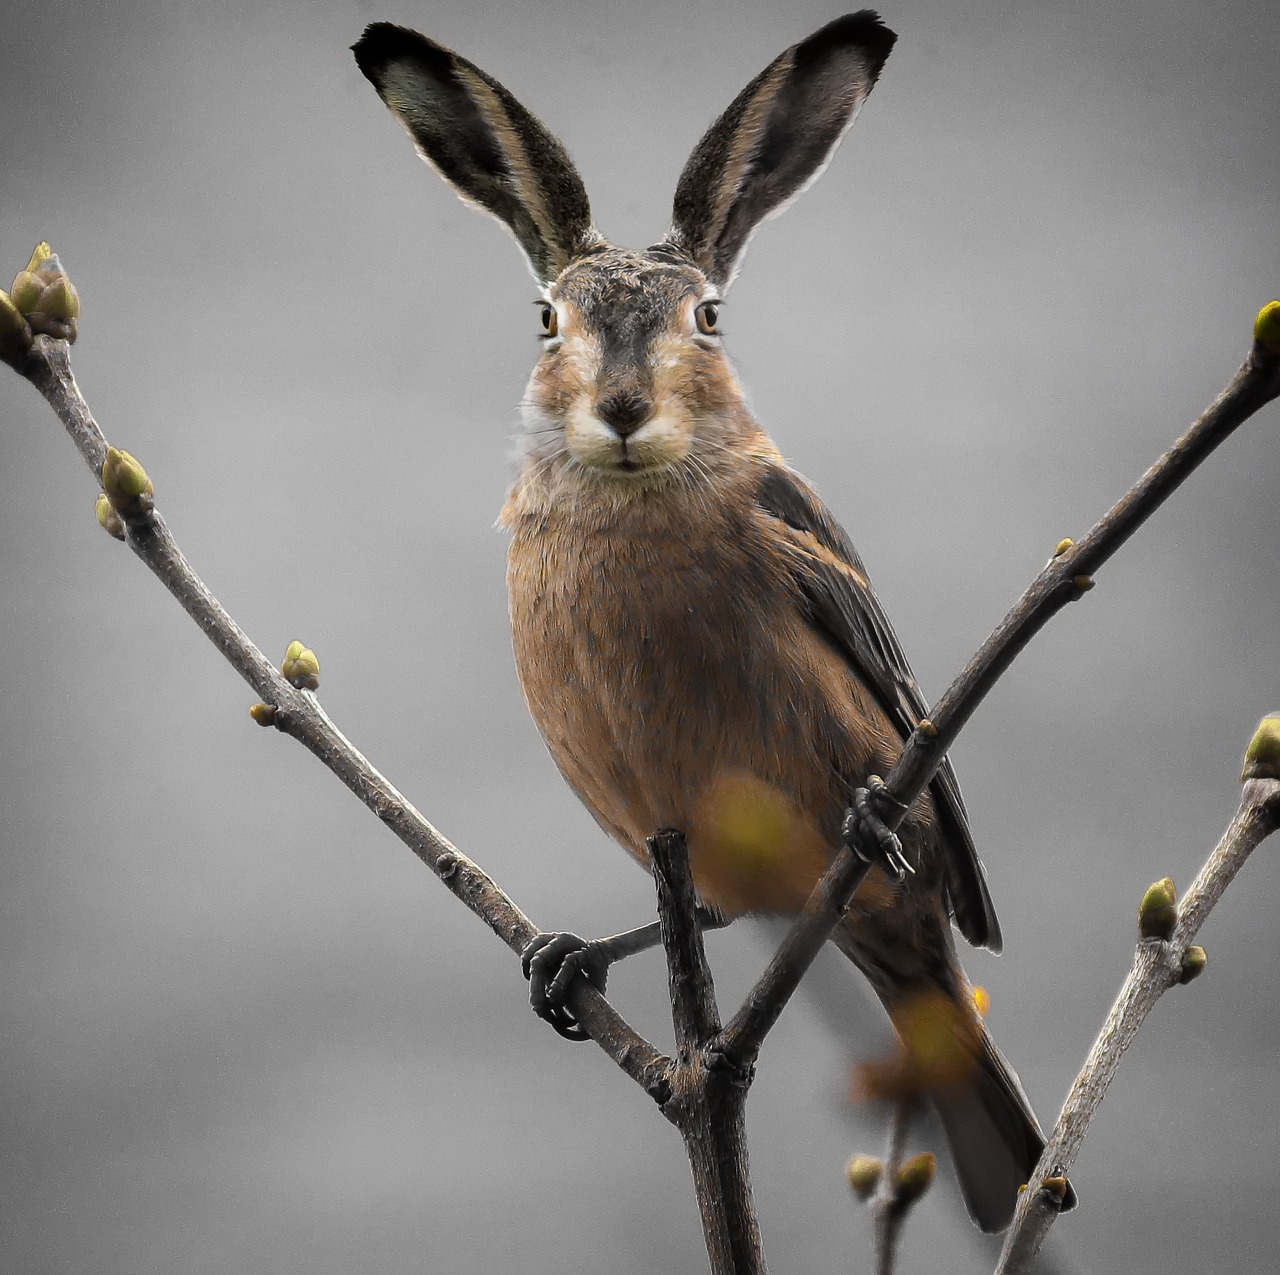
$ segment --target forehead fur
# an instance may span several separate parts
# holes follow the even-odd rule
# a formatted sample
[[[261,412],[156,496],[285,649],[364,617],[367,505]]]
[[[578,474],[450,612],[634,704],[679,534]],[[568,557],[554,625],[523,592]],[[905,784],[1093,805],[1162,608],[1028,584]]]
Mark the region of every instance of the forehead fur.
[[[640,321],[665,322],[677,308],[690,299],[699,300],[709,287],[705,276],[693,265],[679,261],[668,250],[639,252],[603,245],[596,250],[578,257],[563,271],[550,288],[551,298],[572,304],[586,321],[600,323],[626,315]]]

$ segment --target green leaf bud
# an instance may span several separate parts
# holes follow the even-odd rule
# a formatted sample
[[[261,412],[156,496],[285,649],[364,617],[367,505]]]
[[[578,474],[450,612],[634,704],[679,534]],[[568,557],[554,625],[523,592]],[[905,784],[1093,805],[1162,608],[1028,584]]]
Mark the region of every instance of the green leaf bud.
[[[96,514],[99,525],[113,537],[123,541],[126,537],[125,524],[110,502],[105,493],[100,493],[97,498],[96,507]]]
[[[46,242],[42,241],[35,247],[25,268],[25,272],[34,272],[53,254],[50,245]]]
[[[28,323],[34,332],[74,343],[77,333],[76,320],[80,312],[80,302],[74,287],[63,271],[56,255],[50,255],[32,272],[24,272],[34,279],[40,290],[32,307],[25,311]],[[30,290],[24,279],[24,296]],[[20,274],[15,283],[24,277]]]
[[[63,321],[71,321],[80,315],[80,304],[77,292],[66,275],[60,275],[45,286],[39,296],[35,309],[38,312]]]
[[[50,251],[34,266],[29,265],[28,269],[46,283],[59,276],[65,275],[65,271],[57,255]],[[47,248],[47,244],[41,246]]]
[[[298,641],[293,641],[287,649],[281,671],[285,678],[296,687],[313,691],[318,688],[320,667],[315,653]]]
[[[1168,940],[1172,935],[1177,922],[1176,894],[1174,884],[1171,878],[1166,877],[1150,885],[1144,894],[1139,909],[1139,929],[1142,937]]]
[[[895,1201],[899,1207],[904,1208],[913,1204],[925,1194],[931,1185],[936,1175],[936,1157],[931,1153],[926,1152],[914,1156],[905,1161],[899,1169],[896,1182]]]
[[[26,351],[31,345],[33,337],[29,326],[23,315],[7,293],[0,291],[0,357],[11,358]]]
[[[24,315],[37,308],[36,304],[47,283],[30,271],[23,270],[15,276],[10,292],[14,304]]]
[[[1274,356],[1280,354],[1280,300],[1271,300],[1261,308],[1256,317],[1254,328],[1254,339],[1266,352]]]
[[[109,448],[102,468],[102,487],[114,509],[125,517],[137,517],[150,511],[153,506],[154,489],[151,480],[139,462],[130,453],[114,448]]]
[[[1252,779],[1280,779],[1280,714],[1264,716],[1246,750],[1241,778],[1242,782]]]
[[[1184,985],[1191,982],[1202,973],[1207,963],[1207,953],[1203,947],[1193,945],[1188,947],[1183,954],[1181,961],[1181,972],[1177,982]]]
[[[864,1155],[856,1155],[849,1160],[846,1166],[846,1177],[849,1185],[858,1200],[865,1202],[874,1195],[883,1174],[883,1164],[878,1158]]]

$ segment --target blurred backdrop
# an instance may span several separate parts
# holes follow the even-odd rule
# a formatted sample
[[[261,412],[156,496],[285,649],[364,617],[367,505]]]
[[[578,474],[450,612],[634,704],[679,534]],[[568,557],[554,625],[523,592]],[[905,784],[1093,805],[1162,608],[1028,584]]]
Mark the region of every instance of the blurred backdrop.
[[[299,637],[320,655],[323,701],[349,736],[544,927],[607,934],[651,915],[651,885],[597,829],[555,774],[521,702],[509,653],[498,510],[510,472],[515,409],[537,348],[533,284],[505,232],[464,207],[416,157],[346,51],[368,20],[388,18],[424,29],[501,79],[568,143],[606,235],[642,247],[663,230],[677,173],[700,132],[759,68],[837,12],[822,4],[228,3],[7,4],[0,89],[0,250],[6,278],[49,238],[84,300],[75,372],[109,438],[144,460],[178,542],[236,618],[271,656]],[[0,514],[0,1269],[17,1272],[641,1272],[703,1269],[702,1240],[679,1138],[595,1048],[565,1044],[529,1014],[517,961],[306,753],[247,718],[253,696],[142,567],[93,523],[94,483],[46,406],[9,373],[0,377],[5,493]],[[1279,290],[1273,15],[1256,2],[1018,5],[924,0],[884,9],[901,40],[863,114],[821,182],[755,238],[723,321],[758,416],[852,532],[925,688],[936,696],[1065,536],[1079,536],[1223,386],[1246,351],[1254,311]],[[1277,688],[1280,419],[1272,406],[1231,441],[1020,660],[967,729],[954,754],[1006,933],[1006,956],[966,958],[993,998],[989,1024],[1050,1121],[1130,962],[1140,891],[1166,872],[1185,886],[1235,807],[1241,750]],[[1204,930],[1207,976],[1163,1000],[1124,1065],[1075,1173],[1084,1207],[1056,1228],[1057,1270],[1274,1269],[1280,868],[1266,845]],[[853,974],[833,959],[769,1041],[748,1113],[765,1246],[779,1272],[866,1269],[870,1227],[842,1181],[846,1156],[881,1145],[879,1117],[844,1104],[848,1063],[884,1047],[884,1028]],[[992,1262],[944,1182],[909,1225],[903,1270],[983,1272]],[[610,986],[622,1011],[662,1044],[670,1039],[660,957],[618,969]],[[768,957],[768,929],[746,922],[709,940],[724,1002],[738,998]]]

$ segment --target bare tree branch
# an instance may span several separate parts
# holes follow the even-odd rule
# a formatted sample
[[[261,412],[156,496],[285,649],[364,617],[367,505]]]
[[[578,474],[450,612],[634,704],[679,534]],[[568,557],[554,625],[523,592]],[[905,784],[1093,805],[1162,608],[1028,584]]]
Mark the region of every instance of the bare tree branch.
[[[1254,345],[1231,382],[1203,414],[1101,519],[1078,545],[1065,539],[1042,571],[937,702],[930,716],[919,724],[886,779],[886,787],[900,806],[884,814],[884,823],[895,829],[931,780],[963,725],[1023,648],[1057,612],[1092,588],[1094,573],[1237,427],[1280,394],[1280,302],[1272,301],[1257,316]],[[755,1060],[765,1038],[844,911],[870,866],[846,847],[820,881],[756,986],[722,1033],[723,1048],[745,1064]]]
[[[722,1032],[698,927],[683,837],[668,838],[654,847],[680,1059],[670,1059],[637,1034],[583,978],[576,981],[568,1001],[574,1016],[621,1069],[653,1096],[684,1137],[694,1171],[714,1275],[763,1275],[764,1261],[750,1193],[744,1126],[745,1097],[761,1044],[867,871],[868,863],[852,852],[853,831],[746,1002]],[[1280,391],[1280,302],[1259,316],[1258,341],[1235,379],[1208,411],[1076,547],[1065,540],[1053,559],[912,736],[887,783],[901,807],[885,813],[884,822],[894,828],[930,779],[965,721],[1010,662],[1052,615],[1091,586],[1091,574],[1234,428]],[[297,739],[342,780],[437,876],[517,954],[540,932],[491,878],[440,834],[338,730],[310,691],[291,684],[244,634],[192,570],[150,500],[150,482],[137,466],[148,499],[125,509],[113,500],[112,530],[124,538],[267,705],[258,718]],[[110,452],[71,374],[66,337],[73,337],[78,304],[68,282],[48,334],[32,336],[37,320],[0,293],[0,356],[34,384],[58,414],[90,467],[101,478]],[[1208,906],[1190,896],[1180,937],[1184,944]],[[1160,943],[1155,966],[1172,978]],[[907,1199],[897,1181],[897,1206]]]
[[[873,1224],[873,1268],[875,1275],[894,1275],[903,1226],[910,1211],[929,1189],[936,1175],[936,1158],[930,1153],[922,1153],[907,1159],[905,1155],[908,1132],[921,1107],[921,1095],[913,1092],[902,1095],[892,1106],[883,1159],[859,1154],[852,1158],[846,1167],[848,1182],[856,1197],[871,1209]]]
[[[910,1207],[902,1207],[899,1178],[904,1162],[907,1135],[916,1111],[916,1102],[908,1097],[894,1105],[887,1134],[880,1187],[873,1202],[875,1246],[874,1275],[893,1275],[903,1224]]]
[[[228,614],[185,559],[159,513],[152,510],[127,520],[127,542],[263,701],[275,708],[274,725],[300,742],[331,770],[456,896],[518,954],[539,931],[503,890],[481,869],[448,841],[338,730],[311,692],[293,687]],[[109,446],[71,374],[68,342],[41,335],[13,365],[50,403],[95,475],[100,475]],[[665,1096],[672,1061],[637,1034],[600,994],[580,980],[572,995],[571,1008],[596,1041],[623,1071],[655,1097]]]
[[[857,888],[869,870],[870,863],[846,848],[834,860],[806,902],[805,908],[793,924],[763,973],[721,1035],[720,1044],[723,1051],[743,1066],[753,1065],[768,1033],[776,1023],[790,998],[845,911]]]
[[[678,1058],[673,1080],[673,1094],[662,1110],[682,1132],[690,1162],[713,1275],[765,1275],[765,1261],[751,1189],[745,1125],[745,1103],[753,1072],[741,1070],[716,1047],[720,1021],[700,929],[686,841],[681,833],[667,830],[650,839],[649,847],[658,894],[659,915],[667,961]]]
[[[1272,302],[1259,314],[1252,349],[1230,383],[1197,420],[1077,544],[1065,539],[1044,569],[939,700],[929,718],[916,728],[886,780],[895,797],[909,806],[924,789],[959,732],[983,698],[1026,644],[1057,612],[1092,588],[1094,574],[1237,427],[1280,394],[1280,343],[1275,330],[1280,327],[1280,303]]]
[[[1238,810],[1182,900],[1170,938],[1146,937],[1138,941],[1132,968],[1068,1096],[1032,1179],[1036,1186],[1024,1193],[1002,1251],[996,1275],[1022,1275],[1028,1270],[1057,1214],[1054,1190],[1043,1190],[1041,1183],[1053,1183],[1070,1173],[1080,1146],[1128,1046],[1160,996],[1177,982],[1189,981],[1185,955],[1206,918],[1257,845],[1280,826],[1280,777],[1253,777],[1245,780]],[[1264,719],[1254,743],[1269,726],[1280,737],[1280,718]],[[1272,768],[1272,776],[1280,775],[1280,768]]]
[[[690,869],[688,849],[683,833],[675,830],[661,830],[648,843],[658,898],[658,909],[662,940],[667,957],[673,1023],[680,1061],[685,1063],[719,1033],[721,1026],[715,999],[714,986],[697,917],[697,902]]]

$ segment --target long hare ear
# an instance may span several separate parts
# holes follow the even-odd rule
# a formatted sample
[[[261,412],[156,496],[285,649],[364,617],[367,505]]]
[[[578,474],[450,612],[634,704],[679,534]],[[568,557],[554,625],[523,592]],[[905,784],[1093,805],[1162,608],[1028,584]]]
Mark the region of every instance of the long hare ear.
[[[789,48],[752,80],[702,138],[690,157],[678,182],[668,242],[687,254],[717,288],[728,288],[752,233],[763,219],[780,211],[821,173],[873,86],[897,38],[873,11],[865,10],[836,19],[800,43]]]
[[[535,278],[544,285],[554,279],[574,257],[600,238],[592,226],[588,199],[580,177],[560,142],[498,82],[457,54],[414,31],[384,22],[369,25],[353,49],[358,66],[414,141],[421,154],[462,197],[506,223],[525,252]]]

